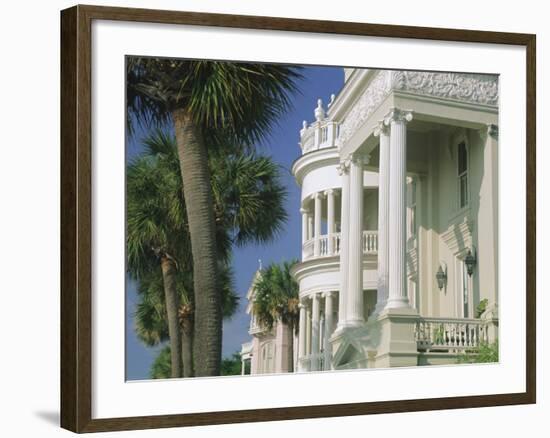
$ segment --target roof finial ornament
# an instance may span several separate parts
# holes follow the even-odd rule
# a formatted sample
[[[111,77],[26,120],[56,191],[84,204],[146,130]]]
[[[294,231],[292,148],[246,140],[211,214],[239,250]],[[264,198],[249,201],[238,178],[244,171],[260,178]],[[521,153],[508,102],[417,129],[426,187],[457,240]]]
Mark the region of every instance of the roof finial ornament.
[[[321,121],[325,116],[325,112],[323,106],[322,99],[319,98],[317,102],[317,106],[314,112],[315,118],[317,121]]]
[[[335,99],[335,95],[333,92],[330,97],[330,101],[327,106],[329,108],[331,107]]]
[[[262,269],[262,259],[258,259],[259,267],[260,272]]]

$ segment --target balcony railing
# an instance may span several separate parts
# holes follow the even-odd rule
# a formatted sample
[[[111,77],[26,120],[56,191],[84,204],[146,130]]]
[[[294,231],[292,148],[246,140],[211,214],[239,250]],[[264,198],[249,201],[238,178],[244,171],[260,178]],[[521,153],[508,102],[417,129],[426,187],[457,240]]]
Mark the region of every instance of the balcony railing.
[[[478,319],[460,319],[438,318],[423,318],[416,324],[415,334],[418,351],[432,352],[437,351],[442,352],[455,353],[470,349],[474,349],[478,348],[480,344],[488,341],[488,332],[486,323]]]
[[[317,238],[307,240],[303,245],[302,259],[305,260],[315,257],[319,257],[336,256],[340,254],[341,242],[340,232],[326,235],[322,235]],[[362,243],[363,253],[366,254],[376,254],[378,247],[378,231],[366,230],[368,231],[363,231]]]
[[[301,371],[321,371],[325,370],[325,356],[322,350],[319,353],[315,354],[312,353],[305,356],[299,358],[300,366]]]

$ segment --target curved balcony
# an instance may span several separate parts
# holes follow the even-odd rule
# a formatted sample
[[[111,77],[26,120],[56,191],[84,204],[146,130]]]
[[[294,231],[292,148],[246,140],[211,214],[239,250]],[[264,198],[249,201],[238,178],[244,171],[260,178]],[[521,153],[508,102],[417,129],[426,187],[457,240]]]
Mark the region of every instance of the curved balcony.
[[[313,258],[319,257],[338,256],[340,253],[341,242],[340,233],[331,233],[333,234],[322,235],[317,238],[310,239],[303,243],[302,258],[303,261]],[[378,232],[371,230],[364,230],[362,240],[363,254],[368,255],[366,254],[372,255],[377,254],[378,246]]]

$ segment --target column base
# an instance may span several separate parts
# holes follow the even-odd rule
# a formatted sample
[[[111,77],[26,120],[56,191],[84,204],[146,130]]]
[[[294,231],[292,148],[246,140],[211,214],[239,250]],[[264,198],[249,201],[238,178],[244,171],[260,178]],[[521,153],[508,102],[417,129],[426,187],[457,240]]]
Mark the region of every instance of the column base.
[[[408,298],[404,297],[405,298],[389,298],[386,303],[384,309],[410,309],[411,307]]]
[[[419,316],[417,310],[410,307],[406,308],[390,308],[386,307],[377,318],[380,325],[380,339],[372,367],[380,368],[395,367],[414,366],[418,366],[418,356],[417,343],[415,337],[415,329]]]

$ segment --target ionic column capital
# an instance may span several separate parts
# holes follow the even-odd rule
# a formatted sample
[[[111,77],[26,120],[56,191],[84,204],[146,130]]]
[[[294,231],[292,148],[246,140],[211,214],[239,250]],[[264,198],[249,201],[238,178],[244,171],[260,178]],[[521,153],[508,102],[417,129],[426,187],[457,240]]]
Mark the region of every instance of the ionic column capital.
[[[300,213],[303,215],[305,215],[309,213],[309,210],[305,208],[300,208]]]
[[[376,137],[379,137],[383,135],[389,136],[389,123],[388,126],[385,122],[385,120],[382,120],[378,122],[373,131],[373,135]]]
[[[316,192],[313,194],[313,198],[316,199],[322,199],[324,196],[324,192],[318,191],[320,192]]]
[[[331,188],[326,190],[325,189],[324,194],[326,196],[333,195],[335,192],[335,190]]]
[[[349,174],[350,165],[350,161],[349,156],[348,158],[341,160],[338,166],[337,167],[338,174],[341,176],[345,174]]]
[[[413,112],[410,110],[405,110],[397,108],[391,108],[387,115],[384,118],[384,125],[388,126],[392,123],[406,123],[412,121],[413,117]]]
[[[331,298],[333,294],[333,291],[327,291],[322,293],[323,298]]]

